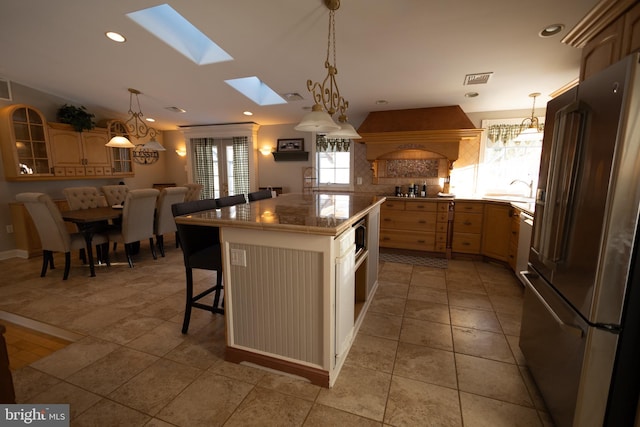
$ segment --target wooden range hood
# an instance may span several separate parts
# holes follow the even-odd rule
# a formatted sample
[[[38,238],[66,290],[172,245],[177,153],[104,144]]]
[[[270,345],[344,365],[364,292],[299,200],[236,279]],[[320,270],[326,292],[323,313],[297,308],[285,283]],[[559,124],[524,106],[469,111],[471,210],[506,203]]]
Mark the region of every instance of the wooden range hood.
[[[450,166],[458,157],[460,142],[467,140],[479,140],[482,130],[476,128],[459,106],[451,106],[411,109],[370,112],[357,131],[362,137],[359,142],[366,144],[366,154],[367,160],[372,162],[405,150],[421,150],[426,152],[435,153],[448,159]]]

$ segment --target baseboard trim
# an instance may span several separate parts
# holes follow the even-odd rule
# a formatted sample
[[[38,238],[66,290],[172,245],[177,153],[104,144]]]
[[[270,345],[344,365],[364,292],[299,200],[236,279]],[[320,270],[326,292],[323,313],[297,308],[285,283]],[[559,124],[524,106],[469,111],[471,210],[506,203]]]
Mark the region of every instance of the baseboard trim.
[[[4,251],[0,252],[0,260],[5,260],[9,259],[16,258],[28,259],[29,257],[28,251],[24,250],[17,249],[13,249],[13,250]]]

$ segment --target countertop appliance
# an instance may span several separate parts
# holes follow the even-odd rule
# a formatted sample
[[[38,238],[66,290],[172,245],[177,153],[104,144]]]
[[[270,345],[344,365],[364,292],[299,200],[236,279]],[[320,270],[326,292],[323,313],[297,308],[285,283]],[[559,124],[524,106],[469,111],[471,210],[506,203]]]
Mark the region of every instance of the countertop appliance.
[[[634,53],[549,102],[547,107],[545,129],[528,270],[521,275],[526,283],[521,330],[520,346],[533,377],[557,426],[633,426],[635,421],[640,391],[640,259],[638,226],[640,205],[640,53]]]

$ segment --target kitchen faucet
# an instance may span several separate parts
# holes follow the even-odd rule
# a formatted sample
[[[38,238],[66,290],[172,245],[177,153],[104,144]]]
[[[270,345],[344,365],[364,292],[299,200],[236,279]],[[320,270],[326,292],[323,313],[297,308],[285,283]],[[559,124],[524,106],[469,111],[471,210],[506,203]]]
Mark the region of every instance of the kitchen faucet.
[[[522,183],[528,186],[529,190],[529,198],[532,198],[533,196],[533,180],[532,180],[529,182],[523,181],[525,180],[515,179],[509,184],[512,185],[519,182],[520,183]]]

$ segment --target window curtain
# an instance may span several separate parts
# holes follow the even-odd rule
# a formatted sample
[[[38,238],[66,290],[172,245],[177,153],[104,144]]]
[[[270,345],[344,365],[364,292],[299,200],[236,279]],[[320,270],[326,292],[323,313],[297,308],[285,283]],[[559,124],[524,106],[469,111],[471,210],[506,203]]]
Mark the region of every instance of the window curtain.
[[[491,147],[499,142],[504,145],[511,144],[516,144],[518,143],[513,141],[520,133],[525,128],[520,124],[498,124],[494,125],[490,125],[487,130],[487,142]],[[541,131],[545,127],[542,122],[540,125]]]
[[[214,142],[213,138],[194,138],[190,140],[191,144],[194,149],[194,161],[196,176],[195,182],[203,185],[202,195],[201,199],[210,199],[214,198],[215,182],[214,178],[215,164],[216,160],[213,156]]]
[[[323,135],[316,135],[316,152],[349,152],[351,140],[349,139],[330,139]]]
[[[249,156],[248,145],[248,137],[233,137],[233,170],[234,188],[236,194],[249,194],[249,167],[248,160]]]

